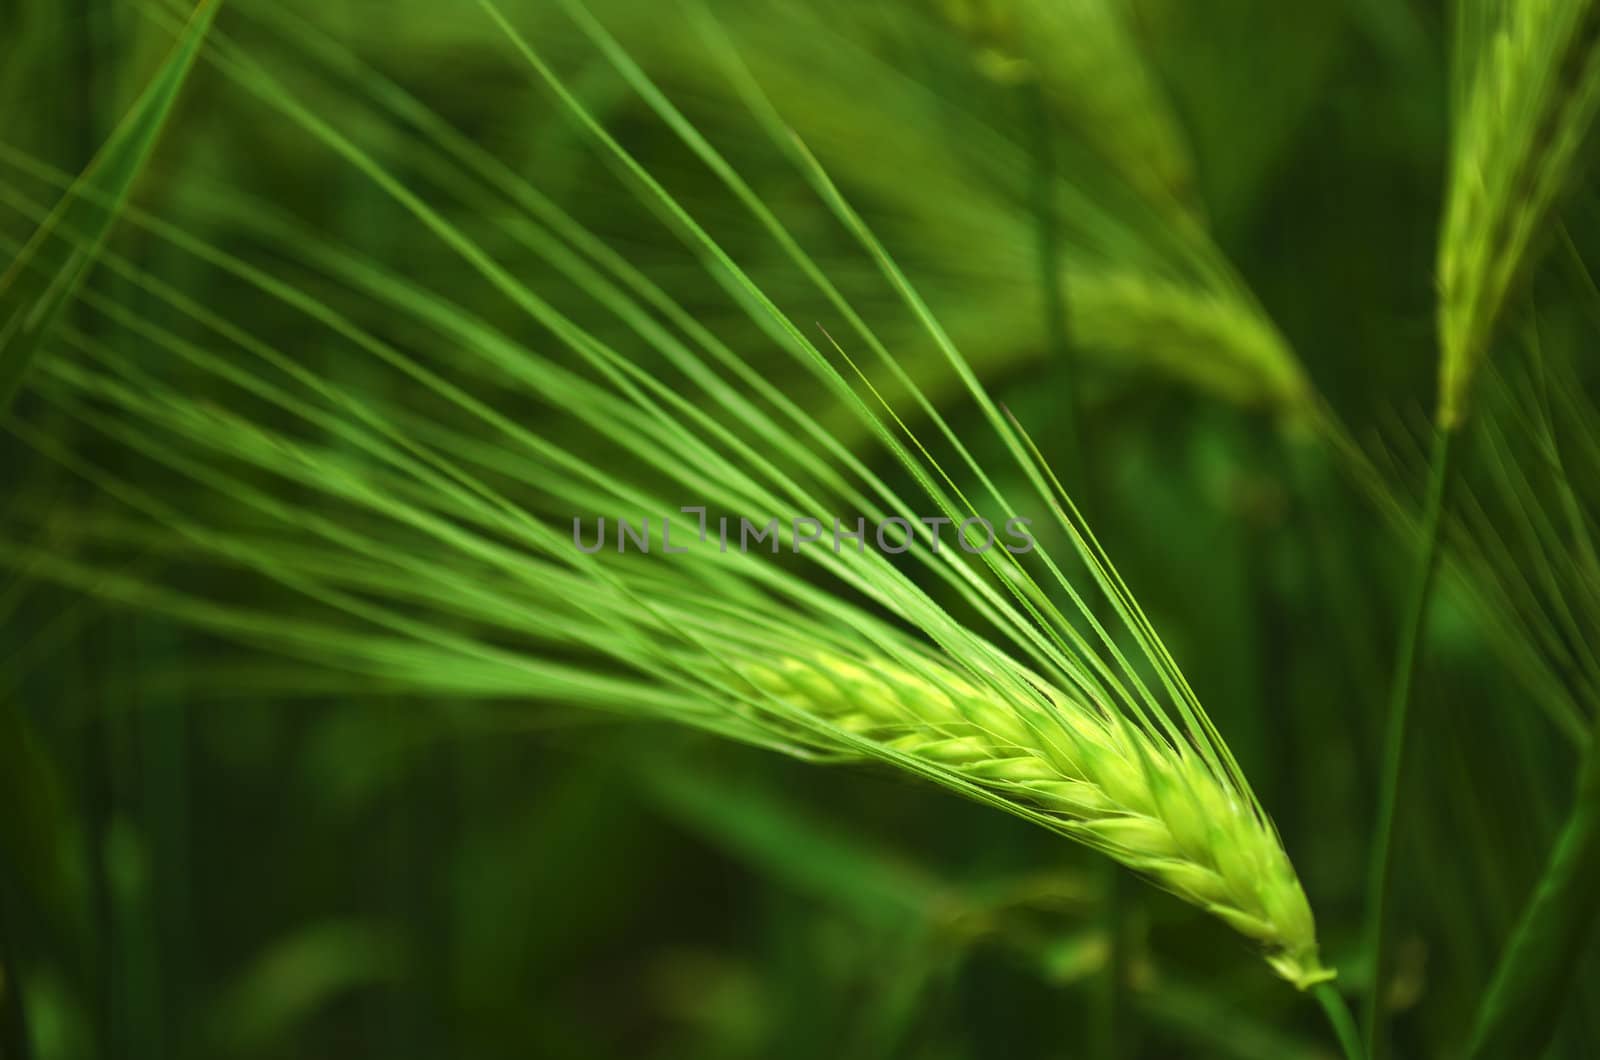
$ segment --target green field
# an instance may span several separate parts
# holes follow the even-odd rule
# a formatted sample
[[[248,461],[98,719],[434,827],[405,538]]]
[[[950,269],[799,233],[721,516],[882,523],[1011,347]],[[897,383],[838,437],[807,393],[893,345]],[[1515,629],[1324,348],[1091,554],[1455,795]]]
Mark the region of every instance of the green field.
[[[1600,713],[1600,211],[1590,164],[1600,92],[1600,0],[0,0],[0,1060],[360,1057],[705,1060],[1580,1058],[1599,1054]]]

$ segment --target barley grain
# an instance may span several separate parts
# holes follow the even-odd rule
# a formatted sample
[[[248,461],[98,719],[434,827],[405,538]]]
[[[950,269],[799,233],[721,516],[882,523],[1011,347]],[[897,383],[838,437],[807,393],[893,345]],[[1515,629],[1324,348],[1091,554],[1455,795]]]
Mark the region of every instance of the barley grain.
[[[1333,978],[1319,960],[1312,912],[1278,836],[1245,796],[1206,766],[1201,756],[1139,728],[1114,711],[1078,702],[1030,678],[1038,701],[1026,704],[942,667],[925,677],[884,658],[863,663],[830,653],[747,667],[744,672],[756,687],[850,734],[956,774],[965,781],[1037,810],[1063,831],[1110,856],[1261,944],[1274,971],[1301,989]]]

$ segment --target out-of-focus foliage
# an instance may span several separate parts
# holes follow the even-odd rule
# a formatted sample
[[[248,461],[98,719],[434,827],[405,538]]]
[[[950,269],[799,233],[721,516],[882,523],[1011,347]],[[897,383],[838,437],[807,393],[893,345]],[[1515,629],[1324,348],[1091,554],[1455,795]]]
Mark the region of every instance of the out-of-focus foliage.
[[[45,575],[40,556],[295,613],[284,592],[193,566],[174,541],[138,538],[125,507],[48,452],[85,452],[110,473],[148,466],[24,386],[0,448],[0,1027],[0,1056],[158,1058],[365,1054],[393,1057],[1328,1057],[1335,1049],[1315,1007],[1260,972],[1258,955],[1223,928],[1044,830],[873,768],[810,765],[705,738],[521,701],[514,689],[436,691],[303,665]],[[882,0],[589,0],[587,7],[791,231],[988,467],[1005,460],[947,362],[753,112],[726,49],[881,238],[984,382],[1062,472],[1270,813],[1316,910],[1325,957],[1353,992],[1371,977],[1356,943],[1385,685],[1422,459],[1417,441],[1435,399],[1434,265],[1448,145],[1448,27],[1441,5],[1409,0]],[[370,178],[212,60],[236,48],[559,310],[652,371],[664,367],[635,329],[565,272],[542,201],[582,225],[897,487],[904,474],[854,415],[785,357],[525,68],[479,5],[461,0],[229,0],[133,195],[141,219],[269,273],[400,350],[438,340],[361,288],[339,247],[530,346],[554,341]],[[1488,371],[1417,696],[1419,753],[1401,807],[1394,980],[1386,986],[1398,1056],[1453,1056],[1561,822],[1600,683],[1591,652],[1599,589],[1581,531],[1595,502],[1592,351],[1600,305],[1587,265],[1600,245],[1593,199],[1580,193],[1505,315],[1502,369]],[[159,2],[15,0],[0,13],[0,256],[16,257],[166,60],[187,10]],[[182,335],[201,330],[162,290],[278,349],[337,388],[431,406],[246,277],[203,264],[151,224],[123,223],[59,328],[61,350],[99,352],[205,403],[232,393],[110,321],[106,306]],[[789,314],[836,330],[837,313],[552,0],[500,4],[597,118]],[[630,457],[496,376],[477,380],[502,414],[570,434],[601,470]],[[1560,1016],[1554,1057],[1592,1055],[1600,996],[1591,947]],[[1354,477],[1328,430],[1372,456]],[[449,157],[474,157],[495,180],[462,180]],[[884,379],[884,400],[916,415],[904,387]],[[197,491],[190,517],[225,502]]]

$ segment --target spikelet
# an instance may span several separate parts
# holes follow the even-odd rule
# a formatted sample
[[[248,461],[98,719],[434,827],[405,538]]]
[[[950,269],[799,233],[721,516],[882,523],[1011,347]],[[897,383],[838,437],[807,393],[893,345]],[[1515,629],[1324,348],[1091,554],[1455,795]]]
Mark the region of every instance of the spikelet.
[[[1457,426],[1464,414],[1472,385],[1517,278],[1530,266],[1533,247],[1559,197],[1573,177],[1600,98],[1600,3],[1595,0],[1520,0],[1503,6],[1499,22],[1486,34],[1459,111],[1444,224],[1438,258],[1439,292],[1438,321],[1441,343],[1439,422],[1447,428]]]
[[[1320,963],[1311,909],[1278,837],[1249,800],[1191,749],[1180,749],[1113,712],[1074,701],[1028,677],[1038,702],[1016,704],[937,663],[927,677],[885,658],[862,664],[831,652],[743,668],[743,673],[760,690],[847,733],[952,774],[977,787],[1036,810],[1068,834],[1105,853],[1264,946],[1270,966],[1301,990],[1334,976]]]

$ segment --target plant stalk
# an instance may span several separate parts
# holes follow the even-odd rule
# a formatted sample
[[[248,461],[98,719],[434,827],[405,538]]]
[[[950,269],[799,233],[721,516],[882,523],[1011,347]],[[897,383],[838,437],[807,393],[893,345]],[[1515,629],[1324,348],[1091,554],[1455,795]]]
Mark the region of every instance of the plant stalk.
[[[1399,632],[1387,714],[1378,806],[1369,865],[1363,947],[1372,961],[1372,979],[1366,999],[1364,1018],[1367,1056],[1377,1060],[1385,1054],[1385,1041],[1382,1002],[1386,961],[1386,921],[1396,813],[1406,760],[1405,750],[1410,726],[1411,691],[1418,666],[1420,646],[1439,557],[1442,522],[1450,479],[1450,456],[1456,428],[1440,424],[1435,428],[1427,490],[1420,524],[1421,540],[1411,593]]]
[[[1070,333],[1056,193],[1057,179],[1049,105],[1042,87],[1033,79],[1022,85],[1023,102],[1034,127],[1034,203],[1040,292],[1048,353],[1056,365],[1060,415],[1055,440],[1059,463],[1085,511],[1094,506],[1093,490],[1082,444],[1080,390],[1076,376],[1078,365]],[[1096,989],[1097,1009],[1093,1038],[1096,1055],[1105,1060],[1118,1060],[1125,1052],[1128,971],[1131,959],[1127,925],[1128,898],[1123,869],[1109,860],[1101,874],[1105,924],[1109,946],[1106,964]]]
[[[1345,1000],[1332,982],[1324,982],[1313,988],[1312,992],[1325,1013],[1346,1060],[1364,1060],[1365,1056],[1355,1021]]]
[[[1581,764],[1573,806],[1552,850],[1549,861],[1515,927],[1479,1005],[1468,1055],[1475,1059],[1542,1055],[1557,1027],[1560,1012],[1600,912],[1600,753],[1595,750],[1600,727],[1597,721]]]

